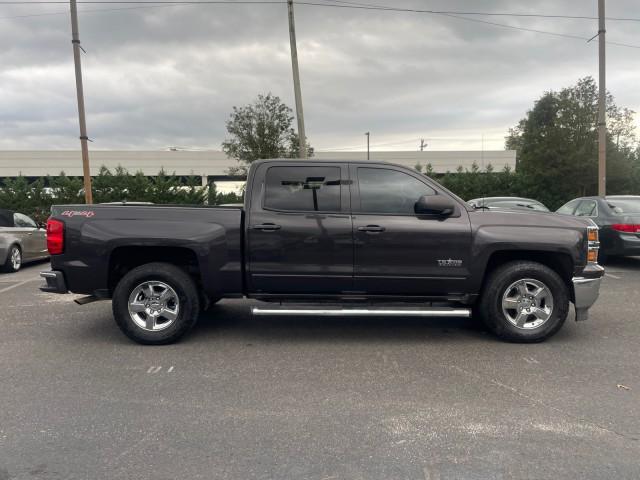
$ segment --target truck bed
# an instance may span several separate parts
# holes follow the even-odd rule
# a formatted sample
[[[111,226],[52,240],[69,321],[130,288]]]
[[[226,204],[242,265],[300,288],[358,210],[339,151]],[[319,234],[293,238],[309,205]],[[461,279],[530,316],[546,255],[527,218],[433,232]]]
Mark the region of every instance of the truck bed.
[[[176,260],[185,261],[199,272],[203,290],[210,296],[241,295],[243,291],[243,209],[237,206],[221,207],[177,205],[129,204],[100,204],[96,205],[58,205],[52,208],[52,217],[65,223],[65,250],[63,254],[52,256],[52,268],[64,272],[66,285],[70,291],[108,297],[119,278],[119,270],[125,271],[127,264],[136,263],[146,257],[158,259],[158,253],[167,263]]]

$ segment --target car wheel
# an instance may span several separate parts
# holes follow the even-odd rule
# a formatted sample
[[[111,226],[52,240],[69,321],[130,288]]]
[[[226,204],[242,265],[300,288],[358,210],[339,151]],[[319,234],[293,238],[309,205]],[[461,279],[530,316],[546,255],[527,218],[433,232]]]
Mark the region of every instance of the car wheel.
[[[112,305],[115,321],[124,334],[138,343],[152,345],[167,344],[177,341],[195,325],[200,311],[198,291],[192,278],[181,269],[173,265],[164,263],[150,263],[131,270],[119,281],[114,291]]]
[[[20,248],[16,245],[12,245],[9,250],[5,263],[2,267],[2,271],[11,273],[19,271],[22,265],[22,254]]]
[[[601,249],[598,253],[598,263],[602,265],[607,264],[611,257],[606,253],[606,252]]]
[[[567,317],[569,309],[569,290],[567,285],[555,271],[540,263],[528,261],[514,261],[501,266],[490,273],[480,300],[479,309],[480,314],[487,327],[499,337],[508,341],[526,343],[543,341],[556,333],[563,325]]]

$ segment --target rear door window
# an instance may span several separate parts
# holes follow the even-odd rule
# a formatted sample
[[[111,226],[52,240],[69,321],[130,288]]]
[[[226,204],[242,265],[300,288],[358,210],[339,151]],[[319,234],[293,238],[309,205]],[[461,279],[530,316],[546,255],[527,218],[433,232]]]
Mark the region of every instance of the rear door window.
[[[265,188],[264,208],[268,209],[286,211],[304,211],[339,212],[341,208],[341,167],[325,166],[304,167],[300,166],[275,166],[269,168],[266,175]]]

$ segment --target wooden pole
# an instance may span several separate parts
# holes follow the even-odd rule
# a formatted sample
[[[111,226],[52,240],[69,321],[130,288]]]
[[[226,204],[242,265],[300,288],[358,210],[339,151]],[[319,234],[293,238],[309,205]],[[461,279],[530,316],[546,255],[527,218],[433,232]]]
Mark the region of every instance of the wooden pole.
[[[293,4],[293,0],[288,0],[288,13],[291,56],[293,75],[294,90],[298,128],[299,144],[299,158],[307,158],[306,139],[304,119],[299,72],[296,39]]]
[[[78,30],[78,18],[77,13],[76,0],[70,0],[72,39],[74,57],[76,85],[78,109],[80,132],[80,136],[82,156],[85,197],[85,201],[88,205],[93,203],[88,146],[88,141],[86,125],[83,86],[81,68],[81,50]]]
[[[607,129],[606,124],[606,73],[605,50],[605,36],[606,32],[605,25],[605,0],[598,0],[598,7],[599,27],[598,31],[599,37],[599,92],[598,115],[598,195],[602,197],[606,196],[606,133]]]

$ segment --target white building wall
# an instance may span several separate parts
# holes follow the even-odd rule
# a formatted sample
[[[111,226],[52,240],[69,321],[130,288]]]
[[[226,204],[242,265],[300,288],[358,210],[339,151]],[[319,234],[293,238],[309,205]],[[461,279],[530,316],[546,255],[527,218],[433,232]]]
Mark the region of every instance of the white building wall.
[[[167,173],[180,175],[223,176],[227,174],[229,168],[238,165],[237,161],[227,158],[222,151],[90,151],[91,172],[94,176],[103,165],[113,170],[120,165],[132,173],[142,171],[145,175],[154,176],[162,167]],[[512,150],[503,151],[427,151],[423,152],[403,151],[376,151],[370,153],[370,160],[396,163],[412,168],[418,163],[424,167],[430,163],[436,173],[454,172],[459,166],[470,168],[475,161],[481,168],[491,164],[496,171],[508,166],[515,170],[516,162],[516,152]],[[0,151],[0,178],[20,176],[37,177],[49,175],[55,176],[63,172],[69,176],[82,176],[82,164],[80,151],[28,151]],[[366,160],[366,152],[316,152],[313,158],[321,160],[325,159]]]

